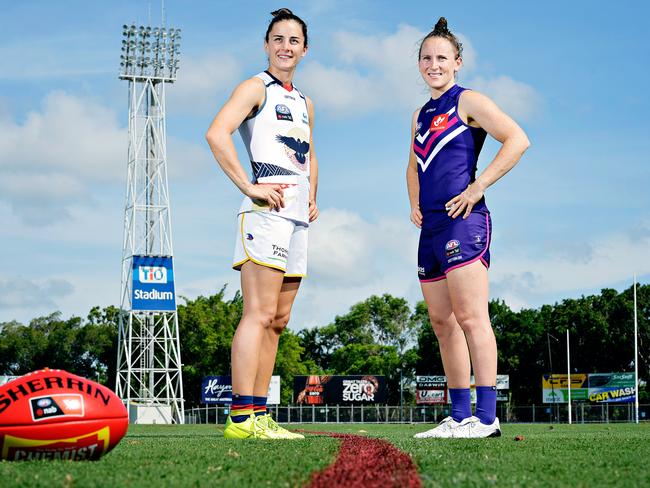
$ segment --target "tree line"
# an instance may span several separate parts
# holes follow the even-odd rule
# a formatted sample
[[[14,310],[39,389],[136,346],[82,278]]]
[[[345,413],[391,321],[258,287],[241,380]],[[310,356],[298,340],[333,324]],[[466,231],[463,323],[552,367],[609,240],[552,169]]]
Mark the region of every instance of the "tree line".
[[[399,404],[401,381],[404,403],[413,403],[415,375],[444,375],[437,343],[424,302],[418,302],[413,309],[405,299],[385,294],[371,297],[352,306],[346,314],[336,316],[330,324],[296,331],[288,329],[281,335],[274,374],[281,376],[281,400],[283,404],[292,402],[293,376],[306,374],[383,375],[387,378],[389,404]],[[574,373],[621,372],[634,370],[633,355],[633,291],[632,287],[619,293],[612,289],[603,289],[600,294],[565,300],[535,309],[525,309],[515,312],[502,300],[490,300],[489,311],[498,346],[498,373],[510,375],[510,402],[516,405],[541,404],[541,376],[546,373],[566,373],[566,329],[571,335],[571,366]],[[31,320],[27,325],[14,321],[0,323],[0,374],[19,375],[45,367],[62,369],[100,382],[112,388],[115,384],[119,308],[111,307],[93,307],[86,318],[74,317],[65,320],[59,312]],[[224,286],[217,294],[193,299],[183,298],[184,304],[178,305],[178,313],[186,406],[199,405],[202,379],[206,375],[230,375],[230,345],[243,308],[242,296],[239,292],[227,300]],[[650,284],[637,287],[639,338],[639,376],[646,383],[650,375]],[[641,387],[640,401],[648,401],[648,392]]]

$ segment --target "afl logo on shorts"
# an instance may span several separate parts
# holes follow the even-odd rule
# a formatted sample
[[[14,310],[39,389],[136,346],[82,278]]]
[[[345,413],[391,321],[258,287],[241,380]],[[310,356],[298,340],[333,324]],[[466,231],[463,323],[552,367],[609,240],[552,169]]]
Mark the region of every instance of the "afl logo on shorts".
[[[277,104],[275,107],[277,119],[280,120],[293,121],[293,120],[290,109],[285,105],[283,104]]]
[[[448,258],[452,256],[459,255],[461,251],[460,247],[460,242],[457,240],[453,239],[453,240],[448,241],[445,246],[445,251],[446,255]]]
[[[252,234],[251,233],[247,233],[246,235],[246,239],[249,240],[254,240],[254,238]]]
[[[458,248],[460,246],[460,242],[459,241],[454,239],[455,240],[451,240],[446,243],[445,248],[448,251]]]

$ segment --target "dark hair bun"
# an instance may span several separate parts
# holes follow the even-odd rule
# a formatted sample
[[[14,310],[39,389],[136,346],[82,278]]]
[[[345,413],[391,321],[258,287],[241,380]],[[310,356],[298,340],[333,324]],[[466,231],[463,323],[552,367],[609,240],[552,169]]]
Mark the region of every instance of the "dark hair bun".
[[[462,44],[456,36],[449,30],[446,17],[440,17],[433,29],[429,34],[427,34],[420,44],[418,58],[420,57],[423,45],[425,40],[436,37],[447,39],[453,46],[456,52],[456,59],[462,57],[462,52],[463,48]]]
[[[271,13],[272,16],[275,17],[282,15],[294,15],[292,11],[290,9],[286,8],[281,8],[277,10],[272,12]]]
[[[434,34],[435,35],[433,36],[450,34],[447,21],[445,17],[440,17],[433,29]]]
[[[301,27],[304,38],[304,46],[306,47],[308,44],[307,26],[305,22],[300,18],[293,13],[290,9],[286,8],[282,8],[275,11],[271,12],[272,18],[267,29],[265,36],[265,41],[268,42],[269,40],[269,34],[274,25],[279,22],[292,20],[298,23]]]

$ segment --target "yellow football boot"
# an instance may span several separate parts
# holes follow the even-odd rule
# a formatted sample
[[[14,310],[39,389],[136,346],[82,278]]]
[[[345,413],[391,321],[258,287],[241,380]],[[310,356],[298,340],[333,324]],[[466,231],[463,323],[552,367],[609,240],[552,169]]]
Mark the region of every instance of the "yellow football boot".
[[[266,431],[273,434],[275,438],[292,439],[305,439],[304,435],[297,433],[292,432],[282,427],[281,427],[268,413],[260,417],[260,424],[264,427]]]

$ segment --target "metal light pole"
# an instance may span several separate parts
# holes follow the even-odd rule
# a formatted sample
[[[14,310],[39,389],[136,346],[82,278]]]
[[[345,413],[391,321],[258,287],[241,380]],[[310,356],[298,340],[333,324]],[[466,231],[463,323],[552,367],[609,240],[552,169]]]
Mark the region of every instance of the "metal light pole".
[[[559,412],[556,413],[556,409],[558,409],[556,399],[554,388],[553,373],[553,367],[551,351],[550,342],[550,338],[553,338],[558,343],[558,339],[548,332],[547,333],[547,343],[549,360],[550,368],[550,376],[549,378],[551,386],[553,402],[551,406],[552,418],[554,417],[559,420]]]
[[[634,354],[635,376],[635,423],[639,424],[639,391],[638,368],[638,331],[637,308],[637,285],[636,274],[634,274],[634,280],[633,278],[634,286]]]
[[[567,348],[567,363],[568,385],[568,423],[571,424],[572,422],[571,395],[571,385],[572,387],[571,379],[570,356],[570,349],[569,328],[566,332]]]
[[[180,51],[180,29],[124,25],[119,78],[128,82],[129,104],[128,130],[129,135],[122,263],[116,391],[128,407],[131,422],[146,423],[184,423],[184,407],[178,322],[174,284],[172,237],[166,157],[165,87],[176,80]]]

